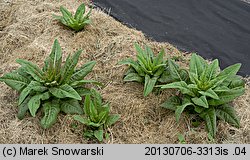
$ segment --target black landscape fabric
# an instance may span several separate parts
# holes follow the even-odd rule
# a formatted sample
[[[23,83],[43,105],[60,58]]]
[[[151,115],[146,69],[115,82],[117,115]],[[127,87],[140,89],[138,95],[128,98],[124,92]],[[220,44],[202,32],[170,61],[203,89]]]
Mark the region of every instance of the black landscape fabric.
[[[94,0],[95,5],[110,12],[111,15],[121,22],[144,32],[148,36],[159,42],[168,42],[174,45],[179,49],[190,52],[196,52],[204,57],[208,59],[212,59],[219,58],[221,67],[224,68],[235,63],[242,63],[242,67],[239,73],[241,76],[250,75],[250,66],[249,62],[250,58],[250,4],[237,0]]]

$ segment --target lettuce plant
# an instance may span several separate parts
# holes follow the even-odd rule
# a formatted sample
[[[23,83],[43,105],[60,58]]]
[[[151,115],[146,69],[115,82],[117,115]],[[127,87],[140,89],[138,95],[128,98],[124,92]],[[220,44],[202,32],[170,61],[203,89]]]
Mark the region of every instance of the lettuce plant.
[[[104,133],[107,138],[108,133],[105,134],[106,129],[117,121],[120,117],[119,115],[115,114],[110,114],[110,107],[108,103],[107,104],[103,104],[101,95],[96,91],[97,90],[92,89],[90,94],[85,96],[84,106],[84,110],[85,116],[75,115],[74,118],[75,120],[80,122],[87,126],[87,130],[84,133],[85,137],[91,138],[94,137],[98,139],[99,141],[103,141]]]
[[[121,61],[117,64],[126,64],[130,66],[127,72],[124,77],[124,81],[129,82],[133,81],[141,83],[144,83],[144,90],[143,95],[146,96],[150,93],[151,93],[154,87],[158,81],[165,70],[167,65],[165,60],[163,60],[163,57],[165,53],[162,49],[159,54],[155,57],[150,47],[146,46],[144,50],[137,44],[135,44],[135,48],[137,52],[137,60],[135,61],[130,58]]]
[[[44,116],[41,120],[41,124],[43,128],[48,128],[52,126],[56,121],[58,113],[61,111],[67,114],[82,114],[83,111],[79,103],[84,95],[90,92],[87,88],[83,88],[86,83],[92,83],[99,84],[98,82],[91,80],[84,80],[84,78],[87,74],[91,72],[96,62],[92,61],[85,64],[80,68],[76,69],[79,57],[82,51],[80,50],[76,52],[73,56],[68,56],[64,65],[62,65],[62,51],[60,46],[57,40],[55,40],[51,53],[44,62],[43,68],[41,69],[35,64],[31,62],[22,59],[18,59],[15,61],[22,66],[13,72],[4,74],[0,79],[2,81],[20,93],[18,104],[18,112],[17,117],[22,120],[28,110],[34,118],[39,109],[42,108]]]
[[[53,15],[54,18],[58,20],[63,24],[66,26],[67,26],[76,31],[81,31],[85,26],[91,22],[89,18],[91,13],[91,9],[86,15],[84,15],[86,10],[85,4],[83,3],[78,7],[76,12],[74,16],[65,8],[62,6],[61,5],[60,10],[63,16],[61,16]]]
[[[239,120],[236,115],[234,109],[229,102],[233,101],[237,97],[241,96],[245,92],[244,85],[244,81],[238,76],[236,74],[240,68],[241,64],[235,64],[228,67],[221,71],[220,71],[219,67],[219,63],[217,59],[213,61],[209,64],[201,57],[195,54],[192,54],[189,67],[189,78],[185,81],[179,81],[160,86],[163,88],[173,88],[177,89],[182,93],[178,96],[174,96],[169,98],[166,102],[162,104],[162,107],[175,111],[176,119],[178,123],[182,112],[185,110],[198,115],[205,121],[209,133],[213,138],[216,134],[216,122],[218,118],[234,125],[239,128],[240,125]]]

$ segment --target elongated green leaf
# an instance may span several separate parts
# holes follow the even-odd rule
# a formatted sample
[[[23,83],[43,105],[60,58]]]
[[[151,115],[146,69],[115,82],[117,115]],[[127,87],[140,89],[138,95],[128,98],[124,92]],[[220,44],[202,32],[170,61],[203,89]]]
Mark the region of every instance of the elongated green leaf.
[[[137,73],[135,69],[132,67],[128,67],[128,68],[124,75],[125,76],[131,73]]]
[[[99,82],[94,80],[79,80],[81,81],[76,81],[70,84],[72,87],[86,85],[84,84],[90,83],[95,84],[101,86],[103,86],[102,83]]]
[[[226,68],[222,71],[220,73],[218,76],[225,76],[229,77],[235,75],[239,70],[241,66],[241,64],[239,63],[232,65]]]
[[[29,80],[22,76],[18,74],[14,73],[5,73],[7,74],[3,74],[5,75],[1,77],[0,80],[1,81],[5,82],[7,85],[16,90],[19,92],[20,92],[29,84]]]
[[[179,72],[180,76],[183,81],[188,81],[189,77],[189,74],[187,70],[185,69],[180,69]]]
[[[219,92],[226,92],[230,90],[231,89],[225,86],[219,86],[213,89],[216,93],[218,96]]]
[[[87,18],[83,19],[83,20],[80,26],[82,28],[86,25],[91,23],[92,21],[89,19],[85,19]]]
[[[194,73],[193,72],[189,72],[189,76],[190,80],[193,84],[197,84],[196,85],[200,83],[199,81],[199,77]]]
[[[80,55],[82,52],[82,50],[79,50],[72,55],[72,59],[71,59],[73,64],[71,64],[70,69],[71,67],[73,68],[72,69],[76,67],[75,66],[76,66],[79,60]],[[73,67],[71,66],[74,66],[74,67]]]
[[[137,73],[141,76],[145,76],[145,74],[142,70],[138,63],[134,61],[130,58],[123,60],[117,63],[120,65],[125,65],[125,64],[129,65],[133,68],[134,68]]]
[[[59,20],[63,25],[68,26],[70,26],[68,24],[62,16],[60,20]]]
[[[74,120],[81,122],[83,124],[88,125],[89,121],[88,119],[83,117],[80,115],[75,115],[73,116]]]
[[[99,119],[98,123],[100,124],[104,124],[105,123],[108,116],[109,112],[108,112],[104,110],[105,111],[101,111],[98,115],[98,121]]]
[[[223,82],[227,80],[231,80],[231,78],[235,76],[239,69],[240,69],[241,65],[242,64],[238,63],[233,65],[232,65],[226,68],[222,71],[220,73],[217,77],[210,82],[212,87],[216,87],[222,83]]]
[[[189,70],[190,68],[190,73],[192,73],[198,77],[201,76],[202,72],[204,71],[206,62],[205,61],[203,58],[193,53],[191,57],[190,63],[190,67]]]
[[[97,108],[98,112],[105,111],[107,111],[109,114],[110,110],[110,104],[108,103],[105,104]]]
[[[161,107],[175,111],[178,105],[179,107],[181,104],[181,99],[177,96],[173,96],[169,98],[164,102],[164,103],[160,105]]]
[[[245,85],[244,79],[243,81],[240,77],[241,76],[235,76],[230,83],[228,87],[232,89],[235,88],[240,87],[244,87]]]
[[[74,71],[79,59],[80,55],[82,51],[83,50],[80,50],[76,52],[72,57],[72,60],[69,56],[67,59],[65,64],[63,68],[62,75],[62,77],[60,81],[60,84],[64,84],[69,82],[68,81],[72,78]]]
[[[210,86],[210,88],[214,88],[222,84],[228,77],[225,75],[221,75],[223,76],[218,76],[209,82]]]
[[[59,84],[64,84],[69,82],[67,81],[69,76],[72,76],[72,73],[71,75],[67,75],[67,72],[69,72],[70,66],[72,62],[72,60],[70,55],[68,55],[66,59],[66,61],[64,65],[63,65],[61,70],[60,71],[60,75],[61,75],[59,80],[58,80],[54,78],[52,80],[60,81],[59,82]]]
[[[94,102],[90,101],[90,106],[89,110],[90,114],[87,116],[89,116],[91,121],[96,123],[100,122],[99,121],[98,117],[99,119],[98,114],[96,107],[93,103]]]
[[[29,110],[32,116],[35,117],[35,115],[40,106],[40,102],[41,104],[40,99],[40,95],[36,95],[34,96],[29,100],[28,105]]]
[[[28,87],[37,92],[43,92],[47,90],[48,88],[44,86],[42,86],[44,85],[36,81],[31,81],[29,85],[26,87]]]
[[[91,89],[91,96],[93,97],[93,101],[92,101],[94,105],[94,107],[95,105],[99,113],[98,107],[99,108],[101,108],[102,104],[102,98],[100,94],[97,90],[93,89]]]
[[[185,83],[187,82],[181,81],[179,82],[174,82],[169,84],[163,85],[161,85],[162,90],[163,89],[170,88],[174,88],[178,89],[184,94],[185,94],[195,97],[195,94],[189,89],[187,84]]]
[[[102,142],[103,140],[103,130],[99,129],[101,130],[96,130],[94,131],[94,135],[98,140],[98,141]]]
[[[124,81],[128,81],[126,82],[131,81],[135,81],[141,83],[143,82],[143,78],[136,73],[131,73],[127,74],[124,78]]]
[[[51,58],[53,65],[54,68],[56,68],[60,69],[62,60],[62,50],[60,45],[57,39],[55,39],[52,49],[52,50],[49,57]]]
[[[43,100],[48,100],[50,98],[51,94],[49,92],[45,92],[41,94],[40,99]]]
[[[179,73],[179,67],[172,59],[168,59],[168,64],[170,71],[171,76],[176,80],[182,81],[182,78]]]
[[[64,18],[61,16],[57,16],[59,15],[52,14],[52,17],[57,20],[61,20],[60,21]]]
[[[137,53],[137,57],[139,64],[143,67],[144,67],[145,70],[147,70],[147,65],[149,67],[148,61],[148,57],[147,56],[145,51],[144,53],[144,51],[136,42],[134,45]]]
[[[31,98],[31,96],[29,96],[19,105],[18,106],[18,114],[17,115],[18,119],[22,120],[25,116],[25,115],[29,109],[28,107],[28,103]]]
[[[235,75],[228,77],[223,81],[223,86],[228,86],[232,83],[231,82],[237,79],[238,80],[238,76],[239,77],[241,76]],[[239,78],[240,79],[242,78]],[[237,78],[236,78],[236,77],[237,77]]]
[[[164,49],[162,49],[154,60],[153,62],[153,66],[155,66],[163,63],[163,58],[165,53]]]
[[[48,69],[49,71],[49,66],[51,63],[51,59],[52,58],[48,57],[44,60],[44,65],[42,69],[43,72],[45,72],[44,77],[45,75],[48,80],[47,76],[48,77],[49,77],[48,74],[49,76]],[[51,66],[52,66],[52,65],[51,64]]]
[[[83,114],[83,110],[78,101],[74,99],[71,99],[67,100],[62,100],[61,103],[61,109],[64,113],[69,114]]]
[[[119,120],[120,116],[121,115],[115,114],[113,115],[109,115],[106,121],[106,126],[110,126],[114,124],[115,122]]]
[[[151,93],[157,81],[158,77],[149,78],[151,77],[147,75],[146,74],[145,79],[144,91],[143,95],[146,96],[150,93]]]
[[[90,95],[86,95],[85,97],[84,106],[84,112],[88,117],[90,114],[90,108],[91,102]]]
[[[202,97],[197,98],[199,97],[192,98],[193,103],[199,106],[206,107],[204,108],[209,108],[208,102],[207,101],[206,96],[200,96]]]
[[[165,70],[162,74],[158,80],[160,83],[170,83],[175,81],[171,76],[169,70]]]
[[[163,66],[158,65],[161,67],[157,68],[159,66],[155,66],[154,70],[153,68],[154,76],[154,77],[158,77],[161,76],[166,69],[164,66],[166,65],[164,64],[161,65]],[[158,69],[155,69],[156,68]]]
[[[48,58],[47,57],[44,63],[45,63],[43,70],[46,71],[47,80],[48,78],[50,81],[57,80],[57,79],[60,75],[61,66],[62,60],[62,52],[61,47],[57,39],[55,39],[51,52]]]
[[[87,126],[93,127],[97,128],[101,126],[103,124],[92,122],[92,121],[88,119],[88,123]]]
[[[29,87],[25,87],[27,88],[24,88],[20,94],[19,98],[18,105],[22,104],[22,103],[29,94],[32,89]]]
[[[45,129],[49,128],[56,122],[58,113],[60,112],[60,106],[58,101],[57,100],[53,100],[53,101],[48,102],[43,105],[44,116],[41,120],[41,126]]]
[[[195,84],[190,84],[186,87],[190,88],[188,89],[194,93],[198,93],[199,90],[200,92],[200,88]]]
[[[237,127],[240,127],[240,123],[238,118],[233,107],[227,104],[225,104],[216,108],[216,113],[217,117],[218,117],[223,120],[225,120],[225,121],[234,125]]]
[[[181,134],[179,132],[178,136],[179,144],[186,144],[185,137]]]
[[[26,71],[25,67],[21,67],[23,66],[20,67],[16,70],[13,72],[11,73],[18,73],[18,75],[20,75],[27,79],[29,82],[33,80],[32,76],[26,72]]]
[[[85,5],[83,2],[77,9],[77,10],[74,17],[76,20],[76,21],[80,22],[82,19],[83,15],[85,12]]]
[[[61,12],[65,21],[67,22],[68,26],[75,23],[74,22],[72,15],[67,9],[62,6],[61,5],[60,10]]]
[[[138,62],[140,66],[139,67],[144,73],[152,76],[153,74],[153,69],[151,68],[147,69],[149,68],[146,68],[146,66],[140,64],[139,61]]]
[[[192,89],[199,90],[198,86],[195,84],[190,84],[186,86],[190,89]]]
[[[86,95],[91,94],[90,90],[86,88],[80,87],[78,88],[74,88],[76,91],[81,97]]]
[[[216,59],[213,61],[212,62],[208,67],[207,75],[208,79],[209,80],[210,80],[217,76],[217,73],[219,69],[219,63],[218,59]]]
[[[74,83],[72,82],[77,81],[84,79],[84,78],[87,74],[91,72],[96,63],[96,61],[91,61],[89,62],[84,64],[80,69],[81,70],[79,70],[74,73],[73,74],[70,80],[70,83]]]
[[[149,46],[145,45],[145,51],[147,59],[146,58],[147,62],[147,68],[151,70],[152,72],[154,65],[153,67],[153,62],[154,54],[152,50]]]
[[[62,6],[60,6],[60,12],[62,9],[64,13],[65,12],[68,16],[72,16],[72,14],[66,9]]]
[[[57,88],[56,87],[52,88],[49,88],[50,93],[56,97],[59,98],[67,98],[65,97],[72,98],[77,100],[81,100],[82,99],[78,93],[69,85],[67,84],[65,84]]]
[[[205,91],[199,91],[199,93],[205,96],[211,97],[211,98],[215,99],[219,99],[218,95],[210,88],[209,90],[208,88],[208,90],[204,92]]]
[[[22,59],[16,59],[16,62],[20,64],[22,69],[21,68],[21,72],[24,72],[32,76],[35,80],[43,82],[43,76],[44,74],[42,70],[35,64],[26,60]]]
[[[212,63],[206,67],[202,74],[200,79],[203,81],[209,81],[216,77],[218,69],[219,69],[219,63],[217,59],[213,61],[212,62]]]
[[[150,54],[146,51],[149,50],[147,46],[145,46],[145,50],[143,50],[136,42],[135,46],[137,53],[136,58],[137,56],[137,62],[139,65],[139,69],[140,67],[142,71],[143,70],[146,73],[150,75],[153,75],[153,68],[150,55],[148,55]]]
[[[217,129],[216,124],[216,116],[215,109],[213,108],[209,108],[211,109],[208,109],[201,113],[201,117],[203,117],[206,123],[207,128],[209,133],[210,133],[212,137],[215,137],[217,131],[216,127]]]
[[[102,124],[97,123],[99,122],[98,115],[97,111],[91,100],[90,95],[86,95],[84,103],[84,113],[87,114],[85,115],[89,117],[88,123],[87,125],[95,127],[98,127]]]
[[[45,87],[40,83],[36,81],[31,81],[28,86],[24,89],[22,91],[20,94],[19,99],[18,105],[20,105],[27,96],[29,95],[30,91],[34,90],[35,91],[39,92],[43,92],[47,90],[47,87]]]
[[[76,32],[83,30],[84,29],[86,25],[91,23],[91,20],[89,19],[85,19],[83,18],[81,22],[76,22],[70,26],[73,30],[78,31]]]
[[[218,95],[219,97],[218,101],[217,99],[214,99],[208,100],[209,105],[213,105],[215,106],[224,104],[232,101],[236,98],[244,94],[245,90],[244,88],[240,88],[238,89],[232,89],[224,92],[220,92]]]
[[[37,110],[40,108],[41,100],[45,100],[49,99],[50,96],[48,92],[44,92],[46,93],[35,95],[29,100],[28,105],[29,110],[32,116],[35,117]]]
[[[133,67],[138,65],[137,63],[136,65],[136,63],[133,59],[129,58],[122,60],[117,63],[119,65],[130,65],[134,68],[136,67]],[[133,65],[134,65],[135,66],[133,66]]]
[[[178,106],[177,106],[175,111],[176,121],[179,122],[180,117],[182,113],[187,106],[193,105],[194,104],[189,101],[191,100],[185,99],[184,98],[182,105]]]
[[[144,50],[146,51],[147,59],[149,59],[151,62],[152,58],[153,60],[154,54],[151,48],[147,45],[144,46],[145,49]]]
[[[44,77],[44,74],[40,68],[36,65],[28,61],[21,59],[17,59],[16,62],[20,64],[25,68],[26,72],[32,76],[35,80],[40,82],[44,82],[43,75]]]

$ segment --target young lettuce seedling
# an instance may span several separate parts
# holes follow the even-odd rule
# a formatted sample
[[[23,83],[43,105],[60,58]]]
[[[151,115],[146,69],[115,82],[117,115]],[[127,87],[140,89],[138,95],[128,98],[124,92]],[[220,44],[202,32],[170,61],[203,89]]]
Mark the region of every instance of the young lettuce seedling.
[[[133,81],[141,83],[144,83],[144,90],[143,95],[146,96],[150,94],[153,90],[155,85],[158,83],[167,83],[172,82],[176,80],[182,80],[186,79],[187,75],[187,73],[183,70],[179,69],[179,66],[174,63],[173,60],[169,59],[168,62],[164,59],[164,55],[165,53],[163,49],[161,50],[157,56],[155,56],[153,52],[149,46],[145,45],[145,49],[144,50],[137,44],[135,44],[135,48],[137,52],[137,60],[135,61],[130,58],[121,61],[117,64],[126,64],[130,66],[127,72],[124,77],[124,81],[129,82]]]
[[[91,138],[96,137],[100,142],[104,140],[103,139],[104,135],[108,136],[107,135],[106,129],[117,121],[120,117],[119,115],[115,114],[110,114],[110,107],[108,103],[107,104],[103,104],[101,95],[95,90],[91,88],[91,93],[90,95],[86,95],[84,103],[84,110],[85,116],[75,115],[74,118],[75,120],[80,122],[88,127],[88,128],[84,133],[85,136]]]
[[[146,46],[144,51],[138,44],[135,44],[135,48],[137,52],[137,61],[135,61],[130,58],[121,61],[117,64],[125,64],[129,65],[129,68],[127,72],[124,77],[124,81],[128,82],[133,81],[141,83],[144,83],[144,91],[143,95],[146,96],[150,93],[151,93],[155,85],[162,74],[164,72],[166,64],[164,60],[163,59],[164,54],[164,50],[161,51],[157,57],[154,57],[153,53],[150,47]]]
[[[86,7],[84,3],[78,7],[76,12],[74,16],[65,8],[62,6],[61,5],[60,10],[62,14],[62,16],[53,15],[54,18],[58,20],[63,24],[66,26],[67,26],[76,31],[80,31],[84,29],[85,26],[91,22],[89,18],[92,10],[92,7],[90,10],[85,16]]]

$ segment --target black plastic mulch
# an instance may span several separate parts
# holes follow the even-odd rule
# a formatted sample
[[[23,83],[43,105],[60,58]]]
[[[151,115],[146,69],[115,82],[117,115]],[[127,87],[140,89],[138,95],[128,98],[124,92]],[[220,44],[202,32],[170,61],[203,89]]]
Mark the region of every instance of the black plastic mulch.
[[[174,45],[178,48],[190,52],[196,52],[206,58],[211,59],[219,58],[222,69],[223,68],[234,63],[243,63],[239,75],[250,75],[250,5],[239,0],[94,0],[95,5],[106,10],[110,10],[111,15],[121,22],[144,32],[148,36],[159,42],[168,42]]]

